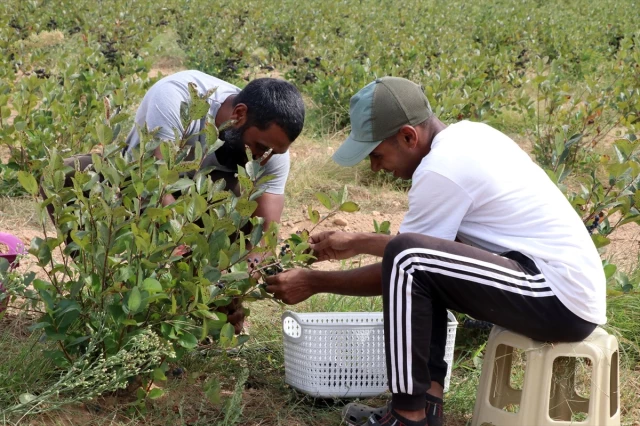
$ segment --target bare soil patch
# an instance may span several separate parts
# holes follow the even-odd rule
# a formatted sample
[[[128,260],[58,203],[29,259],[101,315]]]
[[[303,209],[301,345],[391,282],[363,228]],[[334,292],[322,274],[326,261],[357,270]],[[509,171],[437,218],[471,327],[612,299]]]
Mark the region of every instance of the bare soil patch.
[[[0,164],[8,164],[9,160],[11,157],[11,152],[9,148],[5,146],[0,146]]]
[[[640,227],[634,223],[629,223],[619,228],[609,236],[611,242],[607,247],[606,256],[610,258],[610,262],[616,264],[619,270],[630,273],[637,268],[640,254]]]

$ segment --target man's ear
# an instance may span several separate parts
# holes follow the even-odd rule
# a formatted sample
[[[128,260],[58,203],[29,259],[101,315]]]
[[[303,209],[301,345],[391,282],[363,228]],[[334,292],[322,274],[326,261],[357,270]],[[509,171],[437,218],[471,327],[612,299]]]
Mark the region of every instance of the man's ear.
[[[235,105],[231,114],[230,119],[236,120],[237,127],[242,127],[245,123],[247,119],[247,113],[248,109],[246,105],[242,103],[238,103],[240,104]]]
[[[410,148],[415,148],[418,144],[418,136],[416,128],[412,126],[408,125],[403,125],[399,131],[400,138],[402,143],[407,145]]]

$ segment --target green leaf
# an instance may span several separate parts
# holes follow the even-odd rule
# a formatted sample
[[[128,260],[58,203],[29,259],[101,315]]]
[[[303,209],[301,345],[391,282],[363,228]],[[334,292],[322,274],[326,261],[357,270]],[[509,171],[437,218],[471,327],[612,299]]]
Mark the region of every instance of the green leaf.
[[[604,268],[605,276],[607,280],[611,278],[615,273],[617,270],[617,266],[613,264],[607,264]]]
[[[218,269],[221,271],[227,269],[230,263],[229,257],[226,254],[224,250],[220,250],[219,255]]]
[[[43,289],[44,290],[39,290],[38,292],[41,298],[45,304],[47,311],[53,311],[55,306],[55,303],[52,297],[48,291]]]
[[[346,202],[347,202],[348,196],[348,192],[347,185],[344,185],[344,186],[341,192],[341,199],[340,203],[343,204]]]
[[[188,102],[182,101],[180,107],[180,117],[181,121],[184,126],[184,128],[187,128],[190,121],[190,113],[189,111],[190,107],[190,103]]]
[[[223,274],[220,279],[225,282],[231,282],[240,281],[249,278],[249,274],[245,271],[238,271],[236,272],[229,273],[227,274]]]
[[[175,165],[176,166],[172,169],[181,173],[190,171],[197,170],[201,162],[197,161],[184,161],[179,164]],[[201,175],[199,175],[203,177],[205,176]],[[189,179],[185,179],[183,180],[187,180]]]
[[[618,139],[614,144],[614,150],[615,150],[618,162],[621,163],[625,162],[633,151],[633,144],[625,139]]]
[[[189,333],[184,333],[178,337],[178,343],[183,347],[187,349],[192,349],[196,347],[198,343],[198,342],[195,336]]]
[[[255,186],[258,187],[259,187],[272,180],[275,179],[275,175],[264,175],[266,176],[262,176],[256,183]]]
[[[37,322],[39,323],[31,324],[33,325],[26,327],[29,329],[27,330],[33,331],[47,327],[48,327],[52,325],[48,322]]]
[[[235,330],[233,325],[229,323],[226,323],[222,328],[220,332],[220,337],[222,337],[226,338],[230,340],[234,337],[235,333]]]
[[[163,368],[159,367],[153,370],[152,376],[154,380],[159,381],[166,381],[167,379],[164,372]]]
[[[176,182],[172,184],[167,186],[167,191],[170,192],[179,191],[183,191],[187,189],[193,185],[195,183],[190,179],[183,178],[176,181]],[[178,168],[177,167],[173,170],[177,170]]]
[[[241,188],[241,192],[249,192],[250,190],[254,188],[254,186],[253,182],[249,177],[238,174],[238,178]],[[240,170],[244,172],[246,171],[244,169],[239,167],[239,171]]]
[[[172,293],[171,302],[172,303],[170,313],[173,315],[175,315],[177,310],[177,302],[175,297]]]
[[[319,192],[315,193],[315,197],[319,200],[322,205],[328,209],[332,209],[333,204],[330,197],[327,194]]]
[[[309,205],[307,210],[309,218],[313,224],[317,224],[318,223],[320,219],[320,215],[318,211],[313,209],[311,205]]]
[[[87,231],[81,230],[72,230],[70,234],[72,240],[82,248],[85,249],[86,247],[90,242],[91,237],[91,233]]]
[[[294,251],[295,254],[298,255],[302,254],[304,251],[310,248],[310,244],[306,242],[303,242],[295,246]]]
[[[150,219],[154,220],[160,218],[165,218],[170,215],[171,215],[171,211],[169,209],[153,207],[149,207],[144,211],[144,215],[149,217]]]
[[[250,237],[250,243],[254,248],[258,245],[262,238],[263,232],[263,224],[259,224],[254,226],[251,232]]]
[[[221,277],[221,273],[218,269],[213,267],[209,265],[206,265],[203,270],[204,276],[207,280],[213,283],[218,281]]]
[[[334,203],[339,204],[343,203],[342,202],[342,198],[341,194],[336,191],[332,190],[328,192],[330,193],[329,194]]]
[[[236,206],[236,211],[244,217],[250,217],[254,213],[258,206],[258,203],[255,201],[251,201],[244,199],[239,199]]]
[[[259,162],[254,160],[255,161],[250,161],[246,163],[245,167],[245,171],[246,171],[249,178],[254,181],[258,178],[262,169]]]
[[[356,203],[349,201],[342,203],[339,208],[340,211],[349,212],[355,212],[360,210],[359,206]]]
[[[90,339],[90,336],[82,336],[75,339],[66,345],[67,348],[71,347]]]
[[[9,263],[5,258],[0,258],[0,274],[5,274],[8,272],[10,264]]]
[[[130,311],[135,313],[140,307],[141,303],[141,295],[139,290],[138,287],[133,287],[129,296],[127,306],[129,310]]]
[[[378,232],[382,234],[390,235],[390,227],[391,225],[389,221],[383,221],[379,226]]]
[[[609,244],[611,240],[599,234],[592,234],[591,236],[596,248],[600,248],[605,246]]]
[[[151,294],[162,292],[163,290],[161,283],[157,280],[152,278],[148,278],[144,280],[142,284],[142,288]]]
[[[106,145],[111,143],[113,138],[113,132],[111,128],[107,126],[102,123],[98,123],[96,126],[96,134],[99,141],[102,145]]]
[[[218,129],[216,128],[214,119],[208,115],[204,131],[206,143],[208,147],[207,154],[210,154],[209,149],[214,151],[224,144],[224,142],[218,139]]]
[[[38,194],[38,185],[36,180],[34,176],[28,172],[22,171],[18,171],[17,174],[19,182],[26,191],[30,194],[34,196]]]
[[[154,388],[148,393],[148,397],[151,399],[156,399],[164,395],[164,390],[159,388]]]
[[[164,169],[159,172],[160,177],[165,183],[170,185],[171,184],[176,183],[179,179],[179,174],[177,171]]]
[[[197,207],[195,198],[194,197],[188,205],[186,211],[186,216],[187,220],[191,222],[195,220],[197,215]]]
[[[195,161],[199,162],[202,160],[203,154],[203,148],[201,143],[196,143],[194,146],[195,150],[195,154],[194,157]]]
[[[189,110],[190,120],[193,121],[202,119],[207,113],[210,107],[209,103],[203,99],[197,99],[196,101],[192,100],[192,104],[190,106]]]

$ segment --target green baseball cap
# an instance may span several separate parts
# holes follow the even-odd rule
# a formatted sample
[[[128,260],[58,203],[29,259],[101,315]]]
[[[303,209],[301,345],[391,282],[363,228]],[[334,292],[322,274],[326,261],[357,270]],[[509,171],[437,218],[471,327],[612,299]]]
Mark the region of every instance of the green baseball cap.
[[[429,102],[420,86],[404,78],[392,77],[383,77],[376,80],[366,86],[353,96],[350,101],[350,110],[351,132],[347,139],[334,154],[332,158],[341,166],[353,166],[367,157],[383,140],[392,136],[398,132],[402,126],[407,125],[415,126],[425,121],[433,115]]]

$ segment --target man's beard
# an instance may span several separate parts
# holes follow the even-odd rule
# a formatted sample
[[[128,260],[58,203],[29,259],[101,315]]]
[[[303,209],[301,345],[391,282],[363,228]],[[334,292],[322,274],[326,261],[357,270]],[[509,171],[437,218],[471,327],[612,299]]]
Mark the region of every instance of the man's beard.
[[[219,138],[225,142],[215,153],[218,163],[223,166],[235,171],[238,165],[240,165],[244,167],[248,160],[243,139],[243,135],[246,129],[244,125],[239,128],[230,127],[220,132]]]

